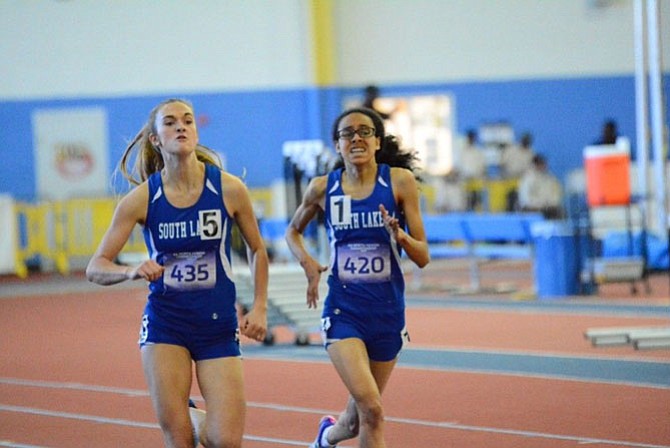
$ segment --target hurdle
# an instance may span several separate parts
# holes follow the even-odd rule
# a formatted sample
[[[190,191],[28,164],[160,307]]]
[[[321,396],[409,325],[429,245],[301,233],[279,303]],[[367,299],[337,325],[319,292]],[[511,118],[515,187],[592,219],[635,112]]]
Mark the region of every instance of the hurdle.
[[[584,334],[585,338],[589,339],[592,345],[598,347],[605,346],[632,345],[636,350],[645,349],[653,349],[670,348],[670,327],[659,326],[657,327],[615,327],[588,329]]]
[[[663,328],[648,328],[634,331],[629,334],[629,338],[636,350],[649,349],[655,349],[670,348],[670,327]]]

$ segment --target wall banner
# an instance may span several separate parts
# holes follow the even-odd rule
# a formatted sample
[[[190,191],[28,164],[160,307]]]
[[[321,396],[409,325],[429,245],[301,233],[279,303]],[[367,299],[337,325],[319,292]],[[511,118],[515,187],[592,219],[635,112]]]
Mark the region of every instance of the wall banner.
[[[109,182],[108,167],[107,114],[104,108],[38,109],[32,113],[32,121],[37,189],[37,197],[42,200],[62,200],[77,197],[94,197],[107,195]]]
[[[3,235],[0,239],[0,274],[15,273],[15,263],[16,243],[15,239],[16,229],[16,217],[14,213],[14,202],[11,196],[6,194],[0,194],[0,235]]]

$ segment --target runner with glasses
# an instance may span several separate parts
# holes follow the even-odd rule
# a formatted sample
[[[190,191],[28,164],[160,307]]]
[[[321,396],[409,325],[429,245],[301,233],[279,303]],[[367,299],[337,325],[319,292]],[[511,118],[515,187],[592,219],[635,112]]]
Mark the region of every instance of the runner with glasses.
[[[403,344],[409,340],[405,324],[404,281],[400,261],[402,251],[421,268],[430,260],[419,204],[417,183],[414,173],[415,153],[401,151],[395,136],[386,135],[382,118],[375,111],[365,108],[355,108],[344,112],[334,122],[332,133],[335,148],[341,159],[331,173],[312,179],[287,229],[286,236],[289,247],[302,266],[308,279],[307,304],[311,309],[317,306],[320,274],[330,269],[328,280],[329,289],[322,315],[322,334],[329,357],[350,395],[345,409],[338,418],[326,416],[321,419],[313,448],[335,447],[339,442],[359,436],[359,447],[384,448],[384,415],[381,396],[394,367]],[[332,252],[330,266],[321,266],[305,247],[303,233],[308,224],[321,211],[325,212],[325,222]]]

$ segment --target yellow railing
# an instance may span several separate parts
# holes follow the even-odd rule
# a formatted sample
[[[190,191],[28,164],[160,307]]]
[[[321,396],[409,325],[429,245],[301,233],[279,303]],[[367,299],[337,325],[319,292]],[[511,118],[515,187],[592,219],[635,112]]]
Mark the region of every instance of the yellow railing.
[[[509,178],[505,179],[471,179],[465,182],[465,188],[466,192],[477,192],[481,194],[485,194],[486,202],[483,206],[484,210],[491,212],[505,212],[507,209],[508,194],[518,188],[518,179],[514,178]]]
[[[17,276],[22,278],[28,275],[27,261],[36,256],[53,262],[56,271],[68,275],[73,257],[89,257],[94,253],[110,222],[116,205],[116,199],[106,199],[79,199],[35,204],[19,203],[14,206],[17,222],[15,268]],[[123,252],[146,252],[140,229],[136,228],[128,242],[124,247]]]
[[[16,274],[22,278],[27,277],[28,271],[26,264],[26,260],[36,256],[42,256],[46,257],[50,256],[49,233],[50,226],[48,222],[49,207],[46,205],[33,205],[17,203],[14,208],[18,223],[15,238],[16,245],[15,260],[15,264]],[[20,228],[24,228],[23,232],[24,238],[20,237],[21,233]]]
[[[36,257],[52,263],[56,271],[62,274],[69,274],[73,259],[92,256],[111,221],[117,202],[115,198],[97,198],[95,199],[73,199],[65,201],[46,202],[33,204],[25,203],[16,203],[13,209],[16,217],[15,254],[15,272],[18,277],[25,278],[28,274],[27,262]],[[271,215],[273,211],[272,193],[270,189],[251,189],[250,194],[253,203],[267,215]],[[140,227],[136,227],[129,240],[121,253],[147,253]]]
[[[274,216],[273,201],[273,191],[269,188],[257,188],[253,189],[249,189],[249,194],[254,206],[260,210],[264,216]]]

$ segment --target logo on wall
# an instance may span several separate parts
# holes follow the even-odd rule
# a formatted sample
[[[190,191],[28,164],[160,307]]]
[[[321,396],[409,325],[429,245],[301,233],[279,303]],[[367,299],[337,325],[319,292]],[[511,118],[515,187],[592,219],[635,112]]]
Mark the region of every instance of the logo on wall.
[[[64,178],[70,180],[78,180],[86,177],[93,172],[94,164],[94,158],[92,150],[85,143],[71,142],[64,143],[55,143],[55,166],[58,173]]]
[[[106,110],[100,107],[60,108],[36,109],[32,114],[33,134],[36,176],[36,188],[38,197],[49,200],[63,200],[75,197],[83,197],[102,196],[107,194],[109,176],[108,171],[108,131]]]

